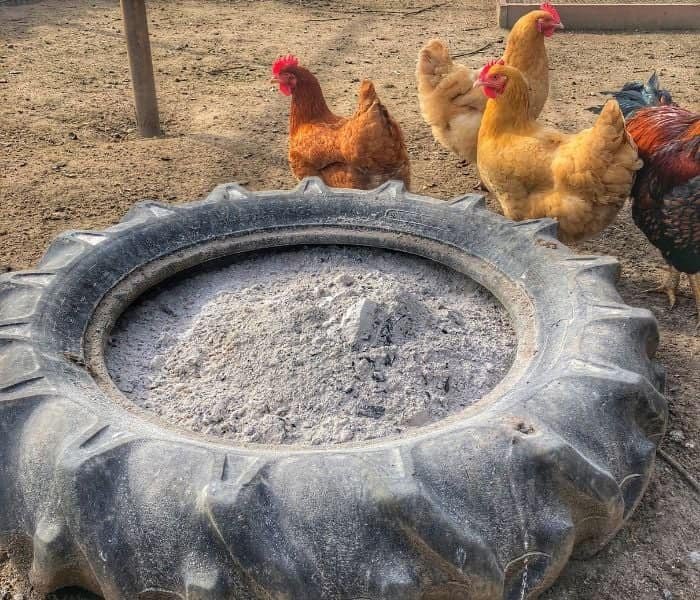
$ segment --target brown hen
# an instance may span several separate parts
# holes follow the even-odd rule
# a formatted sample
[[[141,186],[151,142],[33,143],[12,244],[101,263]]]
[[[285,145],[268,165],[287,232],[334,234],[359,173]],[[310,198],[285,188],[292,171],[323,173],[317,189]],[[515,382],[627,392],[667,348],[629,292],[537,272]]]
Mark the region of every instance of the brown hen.
[[[356,113],[349,117],[341,117],[332,113],[327,104],[317,78],[307,69],[299,65],[296,58],[290,55],[278,59],[273,66],[273,78],[283,94],[292,96],[289,120],[289,163],[294,176],[299,179],[309,176],[319,176],[328,186],[345,188],[372,189],[391,179],[402,180],[406,186],[410,187],[410,163],[401,129],[378,98],[373,83],[365,79],[360,86]]]

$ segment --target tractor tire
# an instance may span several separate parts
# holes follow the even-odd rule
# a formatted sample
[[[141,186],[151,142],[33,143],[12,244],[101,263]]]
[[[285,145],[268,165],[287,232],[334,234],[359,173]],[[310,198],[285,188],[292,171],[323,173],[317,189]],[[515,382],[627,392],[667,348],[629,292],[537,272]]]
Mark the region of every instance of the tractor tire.
[[[0,275],[0,547],[27,567],[34,588],[42,593],[77,585],[111,600],[202,599],[424,599],[519,600],[535,598],[554,581],[570,557],[593,555],[616,533],[639,502],[652,472],[657,445],[665,430],[668,408],[661,392],[663,372],[652,360],[658,341],[657,323],[649,311],[624,305],[615,287],[619,264],[613,258],[577,255],[556,240],[556,224],[549,219],[514,223],[485,209],[482,196],[468,195],[447,202],[411,194],[393,181],[371,191],[329,189],[312,177],[291,191],[250,192],[234,183],[217,187],[205,200],[182,205],[143,202],[133,207],[120,224],[101,231],[67,231],[53,242],[35,270]],[[404,436],[321,448],[228,444],[221,440],[179,430],[130,405],[109,380],[102,351],[115,320],[138,296],[167,278],[208,261],[247,251],[301,244],[349,244],[379,247],[419,255],[461,271],[489,289],[507,308],[518,336],[517,356],[507,375],[490,393],[459,414]]]

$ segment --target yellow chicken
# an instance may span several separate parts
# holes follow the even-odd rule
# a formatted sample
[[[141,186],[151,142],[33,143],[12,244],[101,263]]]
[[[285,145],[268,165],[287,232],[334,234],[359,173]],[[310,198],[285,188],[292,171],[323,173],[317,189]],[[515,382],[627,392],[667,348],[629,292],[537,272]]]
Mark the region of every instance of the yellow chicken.
[[[480,90],[474,86],[480,72],[452,61],[447,45],[441,40],[433,39],[419,53],[416,73],[420,108],[424,119],[431,127],[434,138],[444,147],[470,162],[475,161],[478,131],[486,101]],[[549,90],[549,68],[544,38],[552,36],[556,30],[564,28],[556,8],[545,2],[538,10],[529,12],[518,20],[509,34],[503,60],[522,71],[529,83],[530,102],[529,107],[531,116],[535,118],[539,115],[547,99]]]
[[[528,85],[521,71],[500,61],[483,67],[475,85],[483,90],[488,99],[479,132],[477,164],[482,179],[497,198],[506,216],[514,220],[549,217],[559,221],[559,238],[566,243],[594,236],[612,222],[630,193],[636,172],[642,165],[635,146],[626,132],[624,119],[616,100],[608,101],[593,127],[576,134],[566,134],[539,124],[531,117]]]

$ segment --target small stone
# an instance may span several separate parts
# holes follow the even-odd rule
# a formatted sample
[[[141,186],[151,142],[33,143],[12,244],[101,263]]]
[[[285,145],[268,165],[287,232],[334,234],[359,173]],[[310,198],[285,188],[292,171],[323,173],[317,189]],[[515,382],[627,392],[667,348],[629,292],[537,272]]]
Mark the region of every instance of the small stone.
[[[338,435],[337,440],[341,443],[347,442],[352,440],[354,438],[354,434],[352,431],[346,430],[344,431],[343,431]]]
[[[377,419],[382,417],[384,414],[386,409],[382,406],[369,404],[364,404],[359,406],[356,413],[360,416]]]
[[[688,553],[688,558],[689,560],[692,565],[700,567],[700,551],[692,551]]]
[[[338,283],[348,287],[353,285],[355,283],[355,279],[347,273],[342,273],[344,274],[339,275],[337,279],[336,280]]]
[[[662,592],[662,596],[664,600],[673,600],[674,596],[673,596],[672,592],[666,589],[663,589]]]
[[[355,350],[370,346],[376,333],[375,319],[380,306],[367,298],[361,298],[347,309],[341,320],[340,326],[343,331],[343,337],[351,346]]]
[[[386,381],[387,377],[385,373],[382,371],[375,371],[372,373],[372,377],[375,381],[380,382],[382,382]]]
[[[207,427],[205,431],[206,434],[216,436],[221,436],[224,430],[224,428],[219,424],[214,424],[214,425]]]
[[[685,440],[685,436],[683,432],[680,430],[673,430],[669,432],[669,436],[672,441],[676,443],[681,443]]]
[[[403,424],[407,426],[411,426],[418,427],[426,424],[430,422],[431,418],[430,413],[426,410],[422,410],[415,413],[404,419]]]
[[[361,380],[365,380],[372,374],[373,370],[371,363],[368,360],[362,359],[357,361],[355,365],[355,372],[357,377]]]
[[[223,416],[222,416],[215,414],[210,414],[206,416],[202,419],[203,426],[204,425],[212,425],[217,424],[223,421]]]

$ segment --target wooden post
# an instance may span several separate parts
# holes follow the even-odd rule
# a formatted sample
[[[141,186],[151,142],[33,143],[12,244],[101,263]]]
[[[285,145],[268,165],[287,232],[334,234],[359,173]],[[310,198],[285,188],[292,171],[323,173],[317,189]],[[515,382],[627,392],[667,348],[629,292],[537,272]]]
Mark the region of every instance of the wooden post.
[[[145,137],[153,137],[161,134],[155,84],[151,54],[146,11],[145,0],[121,0],[121,5],[129,59],[131,76],[134,93],[137,122],[141,135]]]

